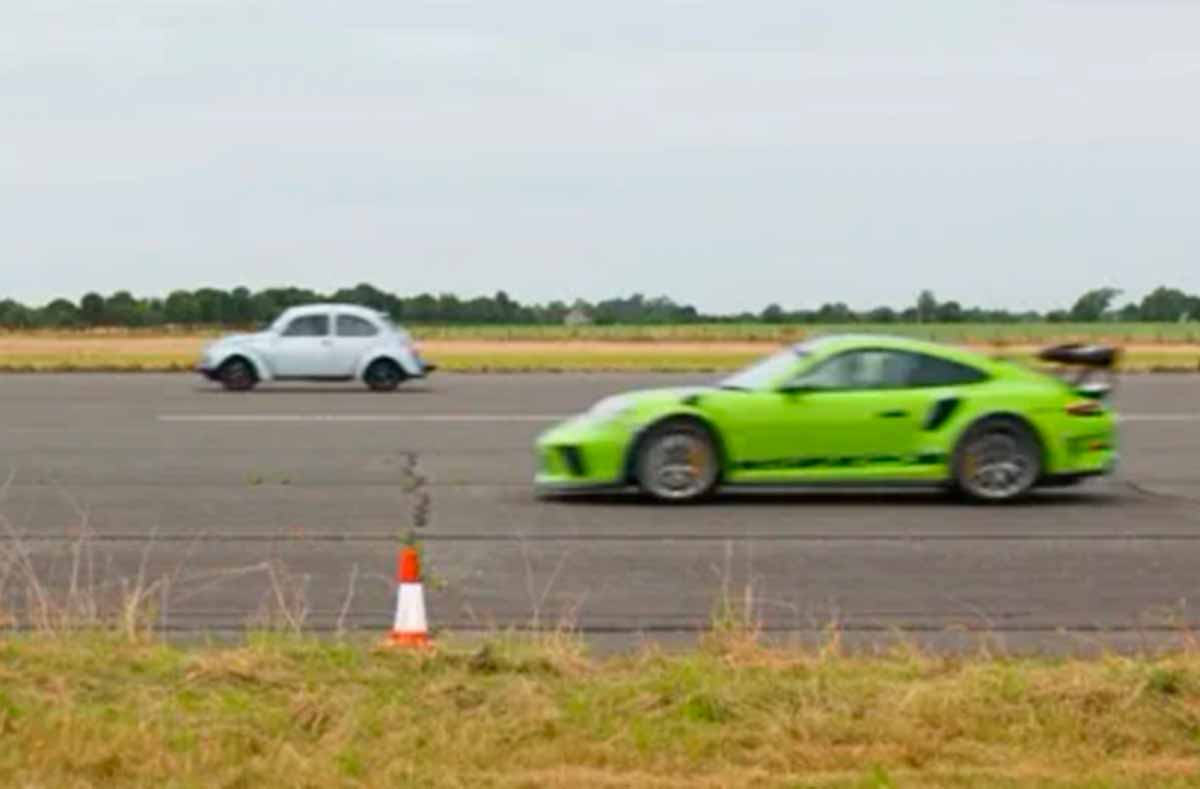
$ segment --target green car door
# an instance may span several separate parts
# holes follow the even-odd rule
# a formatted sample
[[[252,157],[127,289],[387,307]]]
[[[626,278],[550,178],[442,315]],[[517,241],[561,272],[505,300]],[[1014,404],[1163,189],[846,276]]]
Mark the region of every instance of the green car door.
[[[756,393],[737,419],[737,438],[730,442],[733,465],[731,479],[747,482],[781,482],[932,477],[945,474],[944,453],[930,452],[926,435],[931,420],[953,396],[943,384],[954,381],[938,368],[942,360],[894,350],[865,348],[848,351],[821,361],[778,390]]]

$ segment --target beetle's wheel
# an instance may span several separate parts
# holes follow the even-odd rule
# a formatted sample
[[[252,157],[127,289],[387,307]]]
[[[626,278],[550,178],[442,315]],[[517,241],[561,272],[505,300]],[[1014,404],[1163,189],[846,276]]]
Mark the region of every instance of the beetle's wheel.
[[[228,360],[219,369],[218,377],[225,389],[232,391],[246,391],[252,389],[257,383],[257,376],[251,365],[245,360],[239,357]]]
[[[405,376],[403,370],[393,361],[386,359],[380,359],[370,364],[365,373],[364,378],[367,385],[371,390],[379,392],[388,392],[396,390],[404,380]]]

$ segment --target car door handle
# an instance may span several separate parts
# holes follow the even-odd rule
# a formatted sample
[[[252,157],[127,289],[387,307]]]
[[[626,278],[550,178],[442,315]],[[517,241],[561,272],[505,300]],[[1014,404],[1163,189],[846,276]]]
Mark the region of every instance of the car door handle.
[[[881,412],[877,415],[881,418],[903,418],[909,416],[909,412],[904,410],[890,410]]]

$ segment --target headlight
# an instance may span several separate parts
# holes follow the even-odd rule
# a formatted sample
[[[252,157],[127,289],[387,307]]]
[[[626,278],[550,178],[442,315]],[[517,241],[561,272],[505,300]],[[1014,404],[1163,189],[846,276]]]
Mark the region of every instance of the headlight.
[[[633,403],[626,397],[612,397],[598,402],[588,413],[588,419],[598,422],[608,422],[623,418],[631,413],[633,409]]]

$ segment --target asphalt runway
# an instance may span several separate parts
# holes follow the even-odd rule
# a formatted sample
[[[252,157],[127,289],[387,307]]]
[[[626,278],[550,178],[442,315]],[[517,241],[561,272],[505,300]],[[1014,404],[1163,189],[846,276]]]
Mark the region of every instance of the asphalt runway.
[[[233,395],[186,375],[5,375],[0,382],[0,526],[7,536],[0,578],[10,607],[27,604],[30,572],[50,594],[62,595],[73,584],[107,600],[141,576],[160,597],[160,625],[169,631],[218,630],[301,619],[310,630],[387,630],[394,607],[392,579],[398,538],[411,527],[411,499],[401,487],[407,457],[416,456],[432,497],[431,521],[420,532],[426,548],[430,615],[434,626],[459,631],[566,624],[618,646],[643,638],[692,639],[722,598],[750,604],[766,630],[780,638],[819,639],[832,626],[868,644],[910,634],[940,646],[967,643],[980,633],[1039,648],[1078,644],[1129,646],[1172,639],[1200,623],[1193,601],[1200,587],[1200,376],[1134,376],[1120,382],[1123,464],[1115,477],[1002,508],[960,505],[931,492],[736,493],[699,507],[660,507],[625,494],[542,501],[532,496],[532,440],[550,422],[620,390],[706,381],[706,376],[592,375],[441,375],[388,396],[352,386],[273,386]]]

